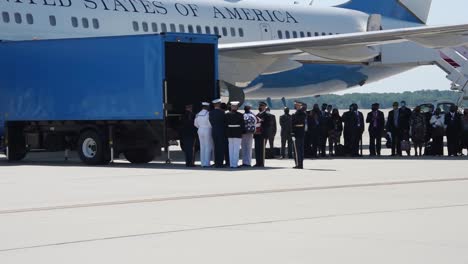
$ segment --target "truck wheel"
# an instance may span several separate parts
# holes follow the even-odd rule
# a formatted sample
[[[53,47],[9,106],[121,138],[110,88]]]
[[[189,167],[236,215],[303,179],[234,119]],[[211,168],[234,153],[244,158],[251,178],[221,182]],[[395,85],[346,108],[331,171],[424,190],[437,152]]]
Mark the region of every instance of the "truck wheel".
[[[19,161],[24,159],[27,153],[26,145],[26,141],[23,132],[23,128],[21,127],[10,127],[12,128],[8,128],[8,160],[11,161]]]
[[[143,164],[151,162],[155,158],[156,154],[156,151],[154,147],[150,147],[152,148],[140,149],[128,150],[124,152],[125,158],[130,162],[136,164]]]
[[[93,130],[87,130],[82,132],[79,138],[78,143],[78,151],[81,161],[89,165],[99,165],[105,163],[105,154],[106,146],[105,141],[101,135],[97,131]]]

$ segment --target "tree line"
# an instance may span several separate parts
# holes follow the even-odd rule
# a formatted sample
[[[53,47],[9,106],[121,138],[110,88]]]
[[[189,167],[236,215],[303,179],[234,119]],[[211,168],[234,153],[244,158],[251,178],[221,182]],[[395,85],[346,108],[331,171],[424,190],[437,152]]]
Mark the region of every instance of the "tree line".
[[[299,100],[307,104],[310,109],[315,103],[320,105],[323,103],[332,104],[335,108],[344,109],[348,109],[350,104],[354,103],[358,104],[360,108],[366,109],[371,107],[372,103],[379,103],[381,108],[381,109],[392,108],[393,102],[398,102],[405,100],[408,106],[412,107],[424,103],[432,103],[436,101],[449,101],[456,102],[459,97],[459,93],[452,91],[426,90],[420,90],[422,91],[395,93],[354,93],[342,95],[337,95],[333,94],[316,97],[312,97],[300,98]],[[284,106],[282,100],[272,100],[270,103],[270,108],[275,109],[282,109]],[[286,106],[292,108],[296,99],[286,99]],[[258,100],[246,100],[250,103],[255,106],[258,104]]]

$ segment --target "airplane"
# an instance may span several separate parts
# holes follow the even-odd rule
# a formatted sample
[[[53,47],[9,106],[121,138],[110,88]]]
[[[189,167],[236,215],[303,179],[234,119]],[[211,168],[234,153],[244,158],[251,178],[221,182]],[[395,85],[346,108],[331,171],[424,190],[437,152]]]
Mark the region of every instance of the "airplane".
[[[235,0],[183,0],[179,1],[127,0],[0,0],[0,40],[23,40],[106,36],[176,32],[220,35],[219,52],[219,67],[221,87],[229,92],[231,100],[258,99],[269,97],[273,99],[306,97],[335,92],[381,80],[423,65],[430,65],[441,59],[453,63],[438,50],[451,47],[462,47],[468,44],[468,25],[426,26],[432,0],[351,0],[341,5],[330,7],[316,7],[310,2],[294,1]]]

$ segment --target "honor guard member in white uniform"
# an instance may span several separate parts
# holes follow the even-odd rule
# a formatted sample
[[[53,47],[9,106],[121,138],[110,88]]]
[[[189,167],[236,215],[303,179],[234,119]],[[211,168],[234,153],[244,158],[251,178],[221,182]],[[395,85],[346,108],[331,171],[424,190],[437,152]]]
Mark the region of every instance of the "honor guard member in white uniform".
[[[212,155],[213,147],[212,128],[211,124],[209,120],[209,113],[208,109],[210,104],[206,102],[202,102],[202,110],[197,114],[193,124],[198,128],[198,135],[200,143],[200,158],[202,167],[209,167],[212,165],[210,164]]]
[[[251,104],[246,104],[244,108],[244,116],[245,130],[242,135],[242,140],[241,144],[242,152],[242,167],[251,167],[252,156],[253,136],[256,130],[257,121],[257,117],[251,112]]]
[[[226,134],[228,139],[230,164],[230,168],[238,168],[238,164],[240,148],[241,144],[242,136],[245,130],[244,118],[243,114],[239,113],[238,111],[239,102],[233,101],[231,104],[231,110],[227,113],[225,118],[226,122]]]

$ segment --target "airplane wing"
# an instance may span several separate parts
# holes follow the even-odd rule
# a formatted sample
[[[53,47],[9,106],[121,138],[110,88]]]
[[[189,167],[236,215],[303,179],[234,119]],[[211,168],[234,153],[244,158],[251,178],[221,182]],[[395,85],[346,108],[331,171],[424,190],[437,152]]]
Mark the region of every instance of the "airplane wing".
[[[232,67],[238,64],[242,68],[243,78],[237,78],[235,72],[230,72],[231,77],[237,80],[242,80],[247,83],[260,74],[269,74],[297,68],[301,66],[299,62],[290,60],[291,56],[302,54],[317,56],[329,62],[368,62],[380,55],[379,46],[386,44],[412,42],[427,48],[437,49],[462,46],[468,44],[468,24],[448,26],[428,26],[387,30],[354,33],[304,38],[272,40],[226,44],[220,44],[219,49],[221,60],[221,67]]]

